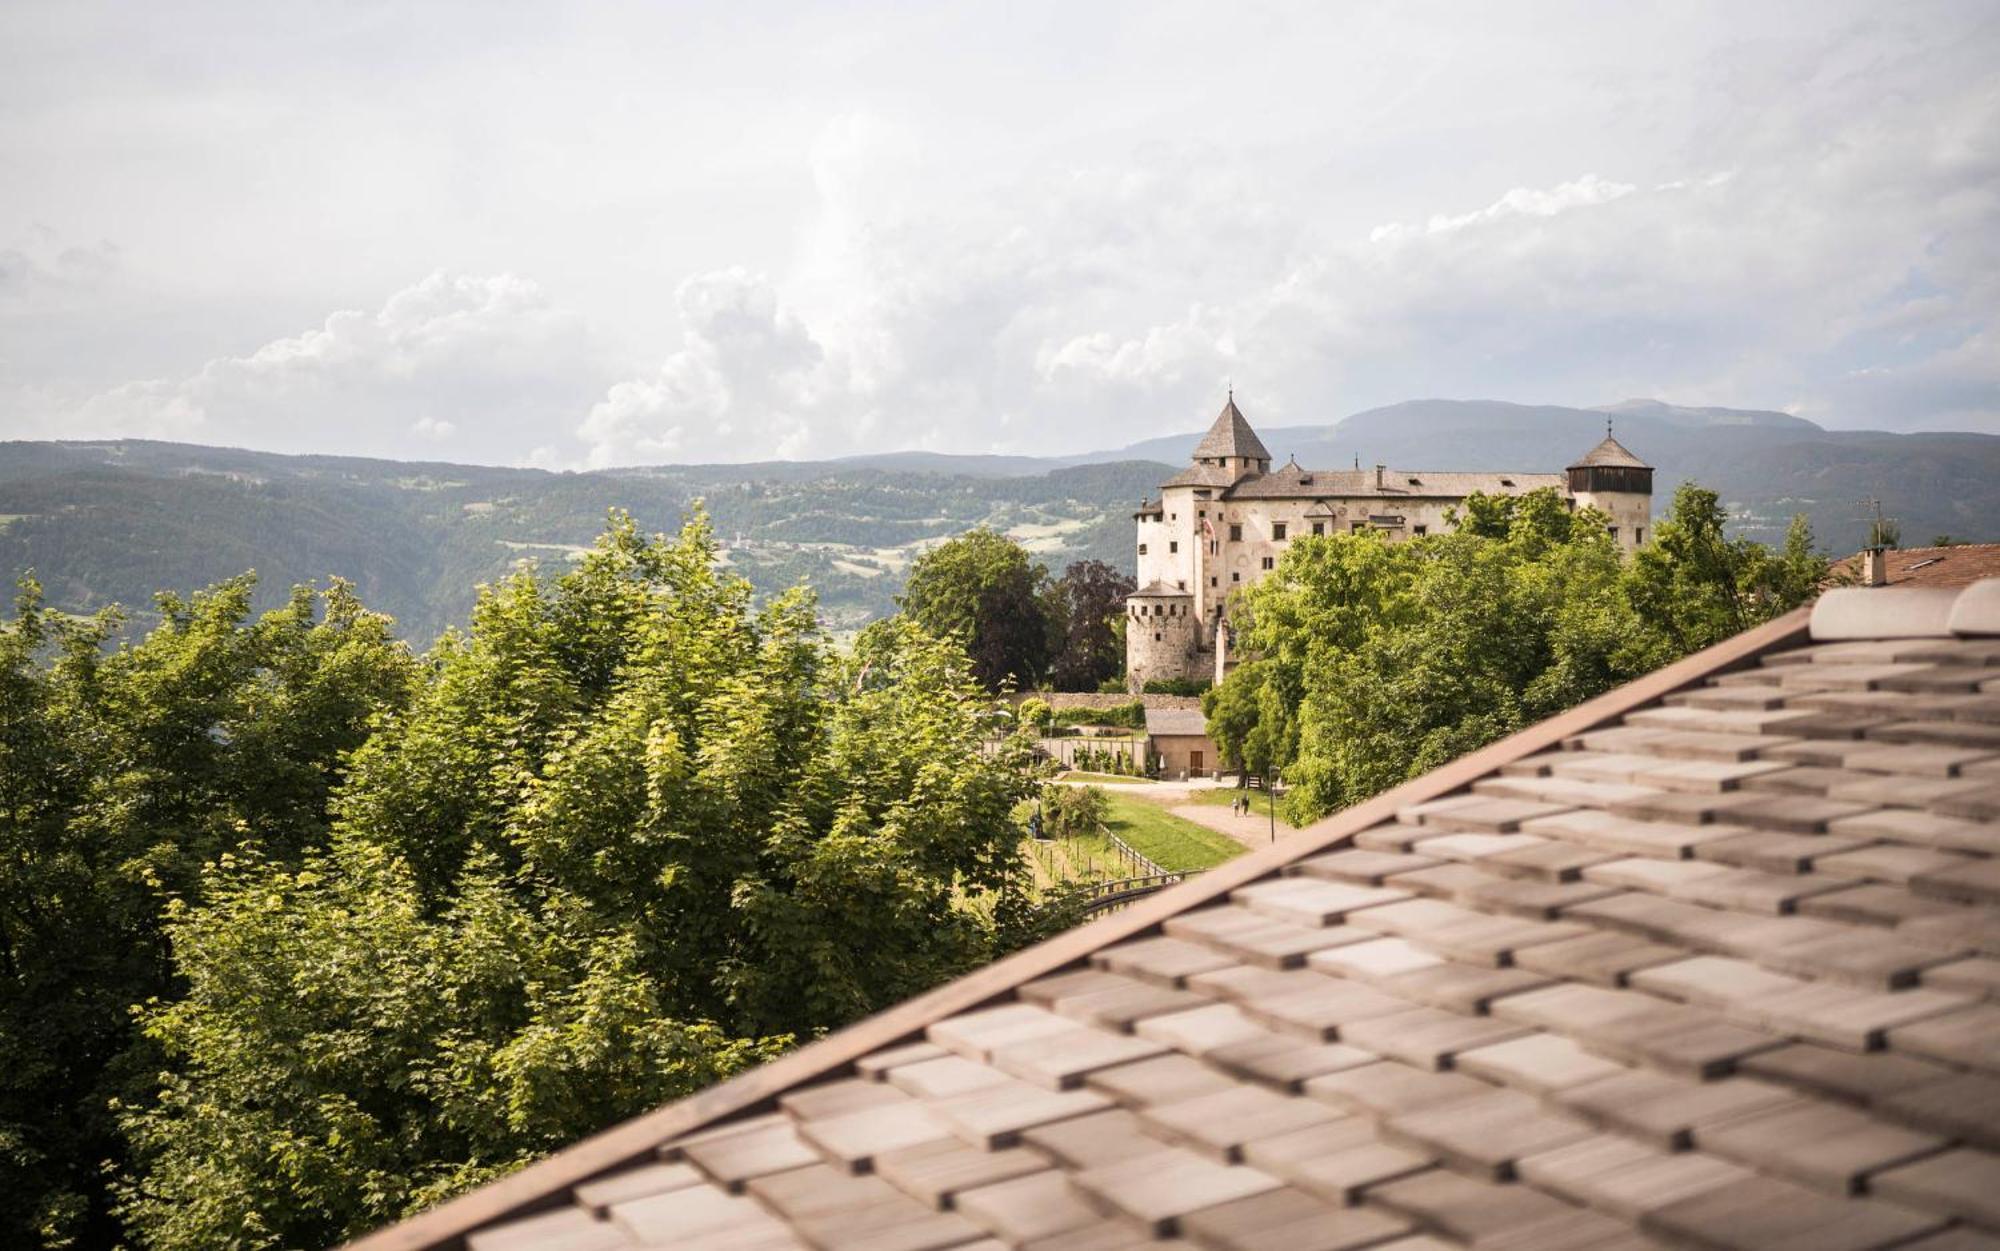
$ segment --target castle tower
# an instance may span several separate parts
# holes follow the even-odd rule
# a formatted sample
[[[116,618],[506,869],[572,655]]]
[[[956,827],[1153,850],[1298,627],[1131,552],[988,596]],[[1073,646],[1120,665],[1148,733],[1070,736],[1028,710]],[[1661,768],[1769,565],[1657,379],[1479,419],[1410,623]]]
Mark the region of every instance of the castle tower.
[[[1199,625],[1191,595],[1154,583],[1130,595],[1126,602],[1126,679],[1129,691],[1140,692],[1147,681],[1181,679],[1197,676]]]
[[[1568,491],[1578,507],[1595,507],[1609,516],[1612,535],[1622,550],[1629,552],[1644,544],[1650,529],[1653,470],[1614,438],[1608,418],[1605,438],[1580,459],[1567,467]]]
[[[1208,432],[1193,452],[1192,461],[1196,466],[1209,466],[1223,470],[1233,482],[1251,473],[1262,474],[1269,472],[1271,455],[1234,403],[1232,390],[1223,408]]]

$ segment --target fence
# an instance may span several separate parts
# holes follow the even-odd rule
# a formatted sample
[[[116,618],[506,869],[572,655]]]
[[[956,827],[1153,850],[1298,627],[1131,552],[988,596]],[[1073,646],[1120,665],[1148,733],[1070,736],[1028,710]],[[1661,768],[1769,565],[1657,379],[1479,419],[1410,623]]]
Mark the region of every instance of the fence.
[[[1107,840],[1115,854],[1138,875],[1147,876],[1167,875],[1172,871],[1145,856],[1100,823],[1099,832]]]
[[[1133,737],[1101,738],[1087,736],[1040,737],[1035,742],[1040,751],[1066,768],[1075,768],[1079,753],[1088,749],[1104,755],[1118,755],[1126,758],[1134,775],[1142,774],[1147,760],[1148,739],[1143,736]],[[990,755],[999,751],[1006,740],[992,739],[982,744],[982,750]]]
[[[1200,870],[1165,872],[1092,884],[1086,888],[1087,898],[1084,908],[1085,915],[1094,915],[1126,906],[1140,899],[1179,883],[1198,874]]]

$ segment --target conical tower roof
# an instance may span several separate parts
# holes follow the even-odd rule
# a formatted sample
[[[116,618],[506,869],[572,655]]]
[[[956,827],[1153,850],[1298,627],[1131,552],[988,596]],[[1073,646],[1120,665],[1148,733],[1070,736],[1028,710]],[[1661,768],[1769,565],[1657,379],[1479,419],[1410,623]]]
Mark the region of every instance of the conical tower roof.
[[[1194,450],[1193,457],[1197,460],[1234,457],[1268,461],[1271,455],[1234,403],[1232,393],[1210,429]]]
[[[1605,438],[1579,460],[1569,465],[1569,469],[1600,467],[1623,467],[1653,469],[1621,444],[1607,431]]]

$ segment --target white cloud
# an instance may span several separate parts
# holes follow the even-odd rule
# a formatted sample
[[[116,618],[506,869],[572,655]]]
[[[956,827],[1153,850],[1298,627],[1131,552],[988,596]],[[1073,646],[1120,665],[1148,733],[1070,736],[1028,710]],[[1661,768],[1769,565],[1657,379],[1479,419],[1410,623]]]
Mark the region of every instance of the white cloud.
[[[590,411],[578,429],[592,466],[642,463],[689,455],[735,459],[790,456],[807,449],[814,419],[836,418],[851,410],[854,395],[796,316],[781,308],[775,290],[764,277],[733,269],[698,276],[683,283],[676,295],[684,328],[684,344],[650,376],[618,382]]]
[[[410,434],[437,443],[475,426],[489,445],[545,428],[595,387],[602,374],[580,316],[555,306],[535,283],[512,275],[456,275],[439,272],[394,293],[374,312],[340,310],[315,329],[264,344],[246,355],[217,358],[187,376],[136,381],[105,391],[82,404],[74,422],[79,431],[102,435],[137,435],[291,450],[326,450],[326,430],[341,430],[340,451],[393,456],[405,451]]]
[[[1390,242],[1415,235],[1447,233],[1515,216],[1550,217],[1567,210],[1604,204],[1633,193],[1637,188],[1633,185],[1600,179],[1595,174],[1585,174],[1579,178],[1548,189],[1515,188],[1485,208],[1455,216],[1436,214],[1421,225],[1393,223],[1376,227],[1368,236],[1371,243]],[[1680,181],[1670,186],[1686,185]]]

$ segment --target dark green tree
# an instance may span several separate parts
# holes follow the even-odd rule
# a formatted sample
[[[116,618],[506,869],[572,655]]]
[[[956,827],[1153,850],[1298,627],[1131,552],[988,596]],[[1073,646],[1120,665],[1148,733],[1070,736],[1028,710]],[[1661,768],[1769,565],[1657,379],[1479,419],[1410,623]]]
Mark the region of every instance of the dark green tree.
[[[1008,683],[1031,687],[1046,674],[1056,635],[1047,589],[1048,573],[1018,543],[990,529],[980,528],[965,533],[926,553],[915,562],[899,602],[902,612],[931,635],[957,640],[971,660],[974,674],[992,691]]]
[[[1124,663],[1125,600],[1136,588],[1135,580],[1102,561],[1090,560],[1071,563],[1049,589],[1051,623],[1059,629],[1059,638],[1047,676],[1053,688],[1065,691],[1094,691],[1106,680],[1122,675]]]
[[[114,613],[83,621],[46,610],[33,583],[25,584],[13,621],[0,626],[0,973],[0,1243],[11,1246],[111,1245],[119,1240],[99,1176],[104,1162],[122,1156],[110,1105],[154,1064],[152,1049],[132,1030],[131,1005],[180,992],[161,925],[163,910],[198,894],[201,866],[257,837],[279,862],[292,863],[326,841],[326,799],[338,780],[342,756],[366,738],[378,713],[401,705],[416,672],[385,618],[364,611],[346,584],[295,591],[285,607],[251,620],[252,580],[245,576],[187,600],[160,598],[161,624],[138,642],[112,647],[120,621]]]

